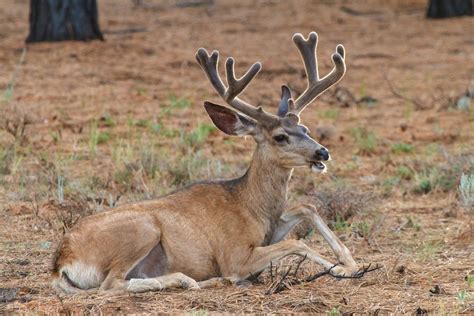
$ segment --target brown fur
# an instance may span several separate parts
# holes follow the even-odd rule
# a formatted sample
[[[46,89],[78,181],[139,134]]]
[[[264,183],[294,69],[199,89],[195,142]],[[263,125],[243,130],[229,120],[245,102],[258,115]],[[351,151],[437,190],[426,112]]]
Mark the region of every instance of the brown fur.
[[[229,104],[251,118],[246,117],[233,110],[207,102],[205,108],[218,128],[230,135],[252,135],[258,144],[250,166],[245,175],[235,180],[197,184],[155,200],[120,206],[110,211],[83,218],[65,237],[56,260],[53,272],[53,283],[58,290],[70,293],[97,287],[101,290],[124,289],[136,292],[161,289],[171,286],[181,286],[197,289],[224,281],[239,281],[261,271],[272,262],[291,254],[303,256],[328,268],[334,265],[300,241],[290,240],[281,241],[295,225],[303,219],[309,219],[328,242],[342,264],[332,271],[339,274],[353,273],[357,267],[348,250],[320,219],[313,206],[302,206],[285,211],[287,207],[287,187],[293,168],[302,166],[313,168],[324,166],[320,161],[329,159],[329,152],[309,136],[307,128],[299,124],[299,114],[310,101],[340,79],[344,72],[344,48],[338,48],[339,54],[332,55],[337,70],[319,81],[316,70],[307,69],[308,76],[313,79],[304,94],[293,103],[289,89],[284,87],[278,116],[271,115],[240,100],[237,96],[261,68],[259,63],[255,64],[249,72],[238,80],[234,77],[233,67],[227,67],[230,86],[228,90],[217,77],[217,52],[209,56],[203,48],[198,51],[197,59],[219,92]],[[316,35],[312,33],[306,41],[299,35],[295,36],[295,41],[302,52],[304,58],[315,58],[308,55],[315,46]],[[305,65],[314,65],[315,61],[305,61]]]
[[[77,258],[104,271],[114,271],[121,272],[116,276],[125,279],[126,274],[140,258],[146,255],[157,243],[161,242],[168,261],[168,266],[164,273],[181,272],[197,280],[205,280],[213,277],[237,275],[254,247],[268,245],[275,226],[285,207],[286,199],[286,184],[290,175],[290,170],[284,169],[276,171],[256,166],[272,166],[255,158],[253,164],[242,178],[226,182],[197,184],[161,199],[120,206],[110,211],[87,217],[81,220],[65,236],[55,263],[55,274],[63,267]]]

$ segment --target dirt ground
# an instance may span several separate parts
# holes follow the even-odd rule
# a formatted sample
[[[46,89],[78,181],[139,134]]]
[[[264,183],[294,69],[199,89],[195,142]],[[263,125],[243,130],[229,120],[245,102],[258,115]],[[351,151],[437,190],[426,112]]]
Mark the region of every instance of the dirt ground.
[[[0,110],[0,313],[81,313],[236,312],[271,313],[296,312],[338,314],[349,313],[474,314],[474,234],[472,228],[474,210],[462,205],[457,186],[462,173],[474,173],[474,111],[468,97],[458,101],[468,89],[474,90],[474,18],[468,17],[433,21],[424,19],[425,1],[217,1],[212,5],[188,6],[185,1],[143,1],[139,7],[129,0],[100,0],[100,22],[106,41],[33,44],[23,49],[28,30],[28,0],[16,0],[0,7],[0,88],[3,92]],[[347,72],[345,78],[304,112],[302,120],[332,153],[328,175],[316,176],[305,170],[297,170],[292,180],[291,202],[309,200],[319,204],[327,220],[359,261],[382,267],[356,280],[337,280],[328,276],[290,287],[280,293],[265,295],[271,282],[268,270],[251,288],[224,287],[198,291],[174,290],[141,294],[57,296],[49,285],[51,261],[61,236],[78,218],[116,204],[155,197],[196,180],[217,177],[229,178],[243,173],[254,147],[252,139],[235,139],[213,129],[202,105],[203,100],[220,101],[193,58],[197,48],[219,49],[223,57],[235,56],[237,73],[242,73],[256,60],[262,61],[263,69],[244,94],[246,99],[275,112],[282,84],[289,84],[295,93],[303,91],[306,84],[302,63],[290,36],[297,31],[306,34],[313,30],[319,33],[318,53],[321,74],[330,71],[330,55],[339,42],[347,49]],[[310,234],[304,241],[330,255],[319,236]],[[322,269],[305,262],[300,270],[301,278]],[[372,198],[359,204],[354,212],[347,211],[355,199],[351,193]],[[337,197],[336,211],[329,208]]]

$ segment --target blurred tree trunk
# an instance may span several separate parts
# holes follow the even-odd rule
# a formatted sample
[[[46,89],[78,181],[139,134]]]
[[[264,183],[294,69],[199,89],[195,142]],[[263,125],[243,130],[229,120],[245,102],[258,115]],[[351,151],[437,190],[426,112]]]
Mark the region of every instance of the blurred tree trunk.
[[[443,18],[459,16],[468,15],[473,15],[473,4],[474,0],[430,0],[428,7],[427,14],[427,18]]]
[[[25,42],[57,41],[68,40],[91,40],[98,39],[103,40],[103,36],[99,28],[98,19],[98,12],[96,0],[30,0],[30,32]]]

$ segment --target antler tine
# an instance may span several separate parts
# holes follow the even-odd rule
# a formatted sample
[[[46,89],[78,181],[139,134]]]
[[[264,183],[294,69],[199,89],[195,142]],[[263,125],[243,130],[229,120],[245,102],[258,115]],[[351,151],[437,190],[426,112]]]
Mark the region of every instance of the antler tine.
[[[257,62],[251,66],[249,70],[239,79],[236,79],[234,67],[235,62],[233,58],[228,58],[226,62],[226,74],[228,86],[226,88],[218,73],[218,63],[219,53],[214,50],[210,56],[204,48],[200,48],[196,54],[196,59],[201,67],[205,72],[211,83],[218,93],[230,106],[256,120],[264,124],[273,124],[279,121],[277,117],[264,111],[261,107],[256,107],[236,97],[241,94],[261,69],[261,63]]]
[[[250,82],[258,73],[262,69],[261,63],[257,62],[253,64],[245,74],[239,79],[236,78],[235,73],[234,66],[235,62],[233,58],[229,57],[226,62],[226,69],[227,81],[229,86],[226,92],[225,96],[227,100],[232,100],[244,91]]]
[[[294,35],[293,40],[298,48],[303,59],[304,64],[308,80],[308,88],[295,100],[295,109],[294,113],[299,115],[303,111],[305,107],[331,86],[338,82],[342,78],[345,73],[346,68],[344,59],[345,57],[345,51],[343,46],[339,44],[336,48],[336,52],[331,55],[334,66],[333,70],[328,75],[321,79],[319,79],[316,55],[317,39],[317,35],[315,32],[311,32],[306,40],[302,35],[298,33]]]
[[[213,50],[210,56],[205,48],[199,48],[195,56],[197,61],[203,70],[206,74],[212,85],[215,88],[219,95],[223,96],[226,89],[218,73],[218,69],[219,51]]]
[[[293,37],[293,41],[299,50],[303,58],[304,65],[308,80],[311,84],[319,80],[318,69],[316,54],[317,44],[318,40],[317,33],[311,32],[306,41],[301,33],[296,33]]]

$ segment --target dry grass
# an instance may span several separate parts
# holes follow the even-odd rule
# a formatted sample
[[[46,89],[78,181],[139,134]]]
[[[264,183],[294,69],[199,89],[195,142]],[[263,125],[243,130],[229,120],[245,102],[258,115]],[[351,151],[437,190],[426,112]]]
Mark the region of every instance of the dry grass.
[[[314,313],[428,313],[447,314],[474,313],[473,273],[474,238],[469,228],[470,215],[459,205],[458,182],[462,172],[471,172],[474,143],[471,133],[474,120],[473,110],[461,110],[442,100],[453,100],[472,85],[474,69],[470,18],[429,21],[424,19],[424,1],[318,1],[218,1],[212,6],[178,8],[173,2],[143,1],[152,6],[135,7],[132,1],[100,1],[101,25],[107,41],[84,43],[47,43],[29,46],[23,62],[21,58],[28,25],[28,3],[19,0],[0,9],[0,89],[8,93],[0,105],[0,313],[133,313],[186,312],[204,314],[209,312]],[[59,298],[49,286],[50,263],[63,232],[79,218],[121,203],[152,198],[199,179],[236,176],[245,170],[253,147],[252,141],[231,138],[211,129],[201,101],[216,98],[195,61],[193,53],[200,46],[220,49],[224,56],[235,55],[238,73],[257,59],[263,61],[263,69],[244,97],[275,111],[281,84],[290,83],[295,92],[304,90],[301,61],[290,39],[292,32],[307,33],[313,29],[320,33],[319,56],[321,74],[331,69],[329,55],[340,41],[347,47],[348,72],[339,87],[355,100],[371,100],[340,106],[340,94],[330,93],[305,111],[302,122],[322,138],[332,155],[328,175],[315,177],[306,170],[296,170],[291,185],[291,203],[311,199],[332,222],[333,228],[361,263],[381,264],[382,268],[357,280],[339,280],[326,276],[309,283],[297,284],[278,294],[264,295],[272,281],[267,270],[250,289],[227,287],[193,292],[174,290],[155,293],[76,296]],[[309,235],[305,242],[330,258],[331,254],[318,235]],[[299,278],[318,272],[320,267],[304,262]],[[278,270],[283,273],[297,258],[288,258]],[[394,95],[385,78],[397,89]]]

